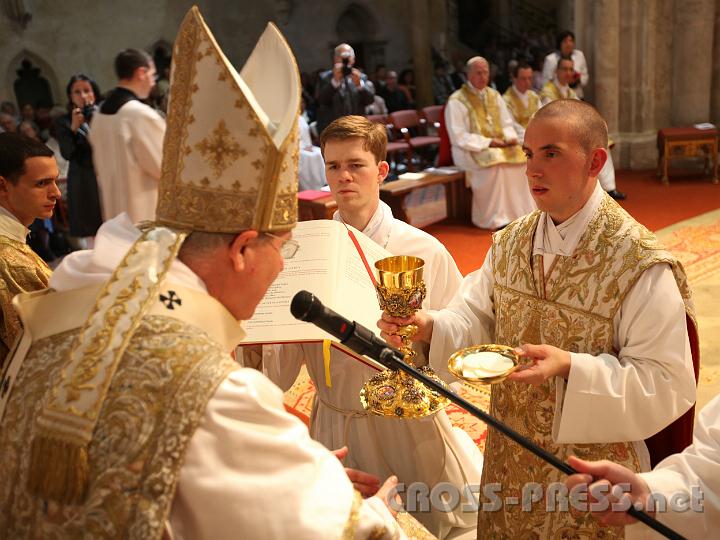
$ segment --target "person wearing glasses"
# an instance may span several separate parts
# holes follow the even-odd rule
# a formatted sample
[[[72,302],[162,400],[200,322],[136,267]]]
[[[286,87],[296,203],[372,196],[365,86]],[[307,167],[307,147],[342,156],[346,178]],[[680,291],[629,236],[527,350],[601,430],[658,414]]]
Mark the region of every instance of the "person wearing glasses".
[[[482,466],[482,456],[469,435],[459,428],[452,427],[444,410],[428,417],[413,420],[377,417],[363,410],[358,398],[362,385],[377,372],[335,348],[325,351],[322,343],[263,345],[261,366],[271,379],[285,390],[293,384],[304,362],[318,393],[310,420],[310,435],[331,450],[339,450],[346,466],[383,478],[394,475],[407,487],[416,482],[423,483],[430,489],[444,481],[461,490],[467,485],[479,483]],[[379,190],[389,171],[386,155],[387,135],[383,127],[360,116],[346,116],[335,120],[323,131],[320,138],[328,183],[338,205],[333,219],[351,225],[392,254],[416,256],[425,260],[423,276],[427,287],[426,308],[439,309],[446,305],[458,289],[462,278],[453,258],[442,244],[429,234],[393,217],[391,209],[380,198]],[[462,503],[449,510],[433,505],[426,509],[408,507],[408,511],[434,535],[440,539],[468,531],[474,534],[477,512],[463,507]],[[242,348],[245,365],[259,365],[259,347]],[[456,380],[447,373],[447,364],[432,367],[449,382]],[[426,347],[418,346],[416,361],[421,365],[426,363]],[[363,495],[373,495],[380,484],[367,484]]]
[[[166,126],[165,120],[156,110],[141,101],[147,99],[156,83],[156,70],[152,59],[146,52],[135,49],[126,49],[118,54],[115,60],[115,69],[119,82],[93,116],[89,136],[101,199],[103,220],[106,221],[126,211],[133,222],[154,219],[161,168],[162,149]]]

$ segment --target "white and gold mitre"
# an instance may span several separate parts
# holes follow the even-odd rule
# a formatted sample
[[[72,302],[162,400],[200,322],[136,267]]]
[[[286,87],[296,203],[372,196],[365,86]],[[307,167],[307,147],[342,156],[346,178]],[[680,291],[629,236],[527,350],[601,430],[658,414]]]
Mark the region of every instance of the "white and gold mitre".
[[[158,224],[178,229],[228,233],[251,229],[261,231],[287,231],[297,222],[297,167],[298,163],[297,120],[300,108],[300,82],[296,61],[287,43],[275,25],[269,23],[239,75],[223,53],[197,8],[193,7],[184,18],[176,39],[172,60],[170,95],[156,218]]]

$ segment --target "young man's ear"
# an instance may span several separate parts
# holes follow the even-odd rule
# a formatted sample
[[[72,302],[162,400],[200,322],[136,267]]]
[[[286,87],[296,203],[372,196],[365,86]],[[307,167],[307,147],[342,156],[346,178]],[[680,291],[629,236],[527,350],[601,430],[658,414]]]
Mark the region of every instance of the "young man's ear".
[[[237,235],[232,241],[228,249],[228,254],[231,260],[232,267],[235,272],[242,272],[245,268],[247,263],[246,258],[246,251],[251,241],[258,237],[258,232],[253,230],[248,230]]]
[[[608,151],[603,148],[597,148],[592,151],[590,165],[589,176],[593,177],[597,177],[608,159]]]
[[[383,160],[378,164],[379,174],[379,183],[383,183],[386,178],[389,172],[389,166],[388,162]]]
[[[5,177],[1,176],[0,177],[0,193],[5,195],[8,191],[8,186],[9,182]]]

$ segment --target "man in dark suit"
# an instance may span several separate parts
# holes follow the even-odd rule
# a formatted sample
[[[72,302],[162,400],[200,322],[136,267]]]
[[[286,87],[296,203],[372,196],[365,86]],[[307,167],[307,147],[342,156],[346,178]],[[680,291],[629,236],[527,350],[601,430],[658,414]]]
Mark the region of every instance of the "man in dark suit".
[[[372,83],[358,69],[353,67],[355,62],[355,54],[353,48],[349,45],[344,43],[337,46],[334,51],[334,68],[321,74],[317,92],[318,107],[317,116],[317,130],[320,134],[327,125],[337,118],[347,115],[363,115],[365,107],[373,102],[375,90]]]

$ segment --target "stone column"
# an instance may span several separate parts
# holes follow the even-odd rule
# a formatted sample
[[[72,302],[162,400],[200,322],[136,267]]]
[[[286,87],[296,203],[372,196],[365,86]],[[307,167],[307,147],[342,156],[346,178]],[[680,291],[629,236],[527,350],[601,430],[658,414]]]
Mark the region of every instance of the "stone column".
[[[715,8],[716,0],[683,0],[675,3],[675,22],[673,36],[672,119],[673,124],[678,126],[707,121],[710,117],[711,87],[713,72],[709,52],[713,50],[713,36],[715,21]]]
[[[406,0],[407,9],[410,14],[411,37],[413,56],[413,65],[416,83],[416,99],[418,108],[434,104],[432,85],[432,78],[433,70],[430,46],[429,0]]]
[[[595,106],[603,116],[608,124],[608,128],[611,134],[616,134],[619,128],[618,122],[619,114],[619,55],[620,33],[620,9],[619,0],[598,0],[593,4],[594,14],[594,42],[593,46],[594,72],[590,75],[594,80],[594,88]]]
[[[716,0],[715,5],[714,43],[712,68],[711,121],[717,125],[720,125],[720,0]]]

